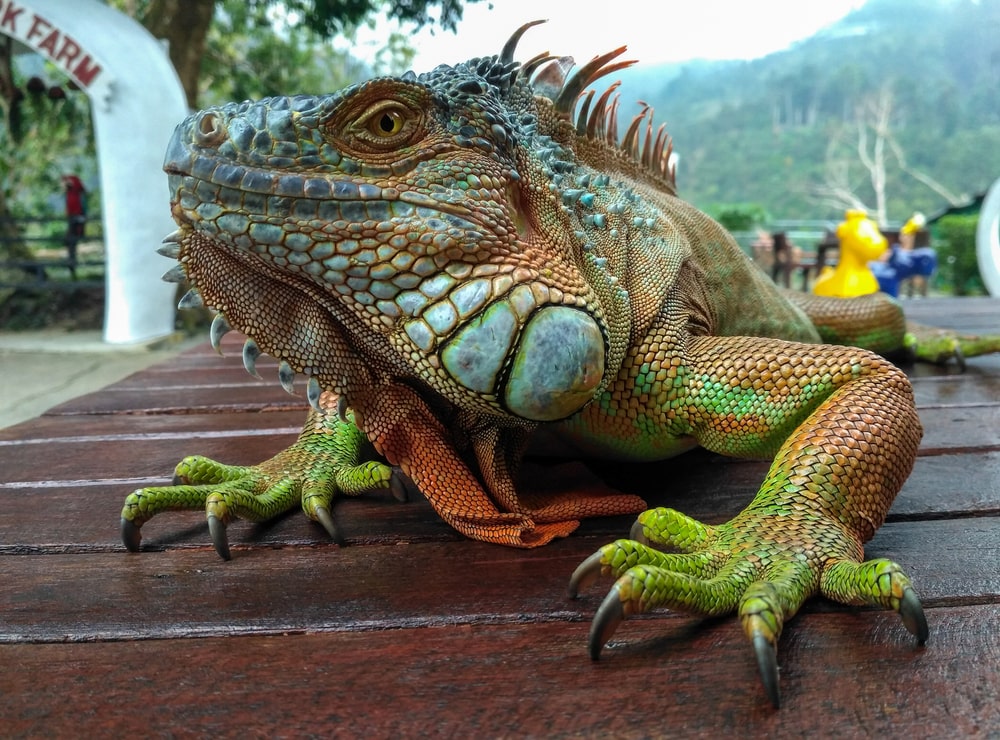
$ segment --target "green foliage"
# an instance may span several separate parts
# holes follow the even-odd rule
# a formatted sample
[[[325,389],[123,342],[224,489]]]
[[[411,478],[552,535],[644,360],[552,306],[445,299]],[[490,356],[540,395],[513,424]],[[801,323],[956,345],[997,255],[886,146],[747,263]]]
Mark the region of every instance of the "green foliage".
[[[984,290],[978,267],[976,252],[976,232],[978,221],[978,215],[951,215],[941,218],[935,225],[938,238],[934,241],[939,263],[939,278],[945,285],[950,286],[953,293],[959,296],[974,294],[982,294]]]
[[[347,52],[335,49],[308,26],[295,22],[284,14],[273,13],[269,21],[261,17],[256,3],[246,3],[241,0],[219,0],[214,21],[209,29],[205,54],[202,60],[199,99],[208,105],[230,101],[300,93],[319,93],[339,89],[365,76],[368,71]]]
[[[302,18],[304,26],[324,39],[350,30],[351,25],[361,22],[365,17],[377,12],[391,18],[421,26],[436,22],[446,30],[454,30],[457,21],[462,18],[462,4],[478,0],[282,0],[279,4],[272,0],[248,0],[244,3],[254,12],[281,4],[289,14]],[[430,12],[435,6],[440,6],[436,13]]]
[[[730,232],[741,232],[748,231],[768,221],[768,215],[764,208],[757,204],[739,203],[737,204],[720,204],[708,207],[705,211],[714,218]]]
[[[87,183],[98,173],[88,99],[83,92],[70,88],[64,75],[52,65],[46,64],[42,73],[51,83],[44,83],[42,76],[33,73],[31,82],[17,69],[12,70],[14,85],[19,92],[9,101],[3,100],[4,125],[0,126],[0,260],[29,260],[33,258],[32,246],[24,237],[41,238],[49,236],[44,225],[31,224],[26,228],[6,218],[62,216],[64,212],[63,187],[60,179],[63,174],[74,173]],[[58,229],[64,234],[66,223],[60,219]],[[94,208],[96,198],[89,198],[89,204]]]
[[[54,99],[44,90],[37,93],[27,92],[7,113],[8,125],[0,127],[0,188],[10,214],[16,217],[62,214],[60,175],[73,172],[86,181],[97,173],[93,133],[88,100],[84,92],[66,88],[66,77],[51,65],[46,65],[45,76],[61,88],[66,96]],[[24,91],[27,86],[23,76],[15,71],[15,84]]]

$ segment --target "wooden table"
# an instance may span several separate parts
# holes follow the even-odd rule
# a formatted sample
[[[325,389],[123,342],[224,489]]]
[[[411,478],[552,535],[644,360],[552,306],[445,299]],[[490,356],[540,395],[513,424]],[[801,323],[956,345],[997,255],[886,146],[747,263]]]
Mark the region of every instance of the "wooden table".
[[[336,512],[350,545],[338,548],[298,512],[267,525],[232,524],[233,561],[224,562],[212,551],[202,513],[166,514],[145,525],[143,553],[127,555],[119,543],[118,522],[123,496],[136,487],[167,482],[175,461],[192,451],[252,464],[292,441],[302,418],[303,401],[244,374],[235,341],[224,359],[205,346],[0,433],[0,736],[388,736],[573,737],[876,735],[890,737],[999,736],[1000,726],[1000,356],[972,360],[966,373],[931,367],[911,368],[925,434],[916,468],[867,553],[903,562],[918,586],[931,627],[931,640],[920,650],[894,613],[847,609],[816,599],[787,626],[780,646],[783,709],[772,710],[760,685],[752,655],[734,618],[703,621],[665,611],[625,622],[598,663],[585,652],[588,623],[609,582],[571,602],[565,594],[568,575],[581,559],[628,528],[626,518],[588,522],[578,534],[537,551],[520,551],[463,540],[435,517],[425,501],[398,504],[388,495],[341,503]],[[746,504],[766,466],[694,453],[671,463],[638,466],[626,482],[655,505],[666,502],[710,521],[723,521]],[[908,302],[913,318],[969,330],[1000,331],[1000,301],[986,298]],[[261,360],[265,378],[275,371]]]

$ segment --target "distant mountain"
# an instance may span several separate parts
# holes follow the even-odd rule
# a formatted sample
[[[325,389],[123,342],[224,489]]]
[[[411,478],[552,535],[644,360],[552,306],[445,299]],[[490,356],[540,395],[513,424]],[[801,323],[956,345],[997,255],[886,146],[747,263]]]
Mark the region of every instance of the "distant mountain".
[[[1000,0],[872,0],[840,22],[789,49],[753,61],[695,62],[682,65],[642,66],[623,73],[621,122],[632,118],[632,101],[643,100],[655,108],[657,121],[667,123],[679,155],[678,180],[682,195],[708,211],[736,204],[758,204],[775,219],[840,218],[844,207],[820,190],[848,189],[873,210],[878,202],[868,174],[858,157],[858,111],[881,101],[886,118],[885,210],[890,221],[904,221],[915,209],[933,213],[964,197],[983,192],[1000,174]],[[867,130],[870,154],[876,131]],[[902,166],[894,152],[903,154]]]

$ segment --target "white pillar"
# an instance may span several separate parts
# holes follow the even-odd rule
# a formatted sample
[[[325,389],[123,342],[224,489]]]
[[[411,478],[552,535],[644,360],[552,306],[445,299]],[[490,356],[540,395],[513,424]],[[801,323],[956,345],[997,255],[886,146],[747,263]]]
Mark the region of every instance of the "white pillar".
[[[104,341],[117,344],[141,343],[168,335],[174,329],[174,285],[160,281],[161,274],[172,265],[154,252],[164,236],[175,228],[169,213],[168,191],[162,166],[165,149],[175,125],[187,115],[186,96],[162,44],[132,19],[97,0],[0,0],[0,33],[14,38],[50,60],[79,85],[90,97],[99,160],[103,225],[106,250],[106,293]]]
[[[1000,179],[997,179],[990,188],[982,204],[977,227],[977,257],[980,274],[987,290],[991,296],[1000,297]]]

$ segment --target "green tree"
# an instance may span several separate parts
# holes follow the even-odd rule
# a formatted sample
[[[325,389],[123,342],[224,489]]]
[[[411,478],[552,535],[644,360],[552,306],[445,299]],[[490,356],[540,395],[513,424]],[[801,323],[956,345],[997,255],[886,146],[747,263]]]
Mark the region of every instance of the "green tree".
[[[339,89],[365,75],[364,65],[345,51],[338,50],[323,41],[315,31],[301,23],[291,25],[282,17],[273,17],[269,26],[262,28],[251,6],[241,0],[219,0],[217,17],[209,29],[199,82],[199,97],[202,105],[287,94],[324,92]]]
[[[0,260],[29,260],[34,256],[22,239],[21,230],[12,219],[44,215],[60,215],[61,211],[53,206],[60,201],[55,196],[62,192],[60,176],[71,171],[87,179],[96,172],[92,126],[87,97],[82,91],[76,90],[59,70],[49,63],[44,66],[44,73],[27,78],[16,69],[12,57],[12,39],[0,36],[0,113],[2,117],[0,128]]]
[[[198,108],[202,75],[212,75],[222,68],[228,75],[232,69],[215,66],[224,61],[233,61],[224,49],[219,51],[213,26],[219,25],[256,41],[244,49],[265,58],[280,49],[283,41],[287,50],[316,49],[309,39],[328,40],[339,33],[346,33],[378,13],[419,27],[434,22],[449,30],[462,18],[462,0],[243,0],[108,0],[111,4],[139,21],[156,37],[167,41],[171,60],[179,76],[191,108]],[[286,55],[268,69],[285,66],[291,75],[295,66]],[[278,39],[266,39],[275,29],[279,32]],[[309,59],[292,58],[294,62],[304,61],[308,67]],[[401,42],[397,37],[394,42],[398,51]],[[241,61],[253,61],[245,55]],[[269,52],[259,49],[269,45]],[[230,44],[230,52],[238,49]],[[276,82],[288,83],[287,78]],[[313,64],[323,61],[312,59]]]

